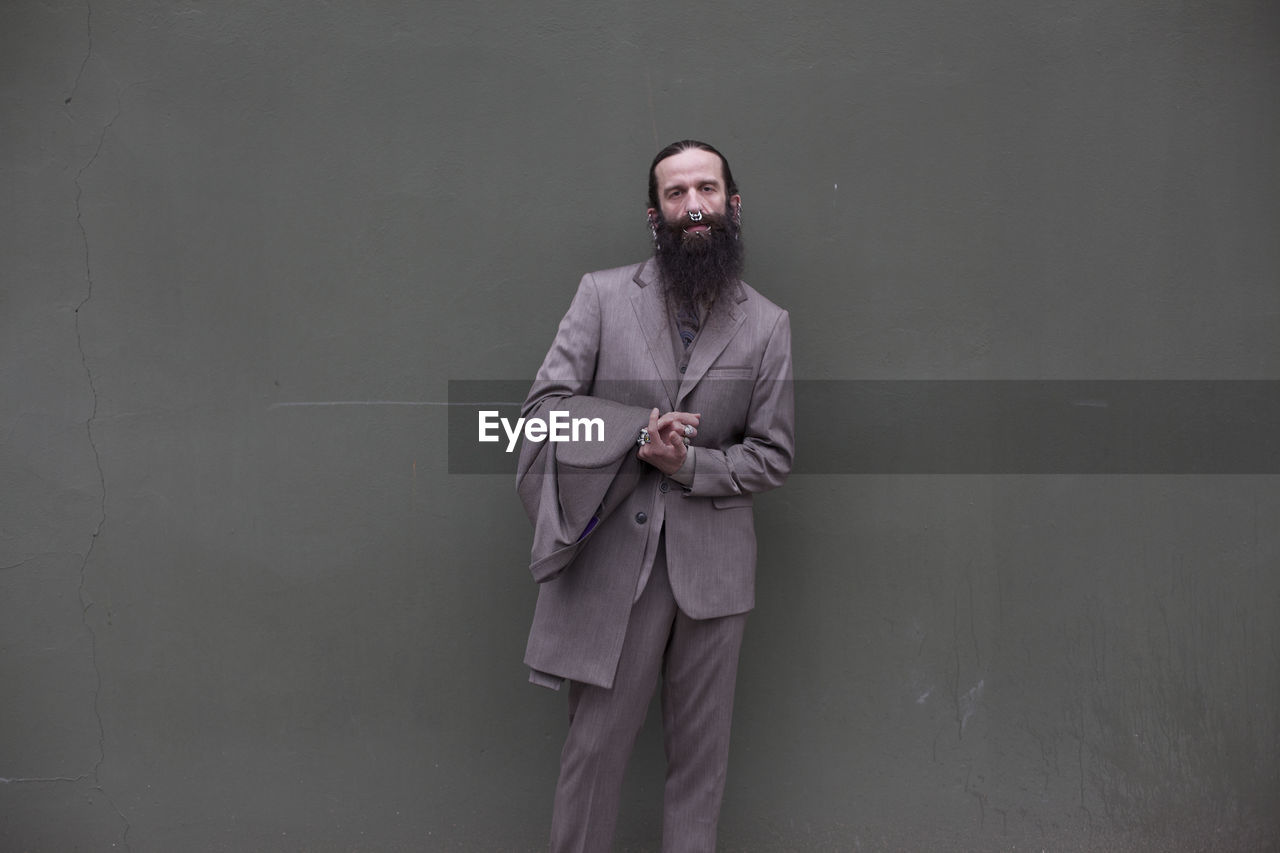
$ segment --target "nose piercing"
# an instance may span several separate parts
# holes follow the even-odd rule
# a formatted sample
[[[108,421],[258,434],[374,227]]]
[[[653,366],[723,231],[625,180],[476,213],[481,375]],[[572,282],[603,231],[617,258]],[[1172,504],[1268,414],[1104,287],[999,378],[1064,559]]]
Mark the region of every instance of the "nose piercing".
[[[688,214],[690,221],[694,222],[698,222],[702,221],[703,217],[702,213],[698,211],[693,211]]]

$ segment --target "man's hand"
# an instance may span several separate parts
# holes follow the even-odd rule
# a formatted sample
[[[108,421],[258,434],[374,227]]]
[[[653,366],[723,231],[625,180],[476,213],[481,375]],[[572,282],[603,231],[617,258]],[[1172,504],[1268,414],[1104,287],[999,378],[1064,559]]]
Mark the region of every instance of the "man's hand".
[[[686,434],[686,426],[690,428],[689,437],[697,434],[696,428],[700,420],[700,415],[681,412],[670,412],[659,416],[659,410],[655,408],[651,411],[648,427],[651,442],[641,446],[638,451],[639,458],[659,469],[666,475],[670,476],[678,471],[684,463],[688,451],[685,442]]]

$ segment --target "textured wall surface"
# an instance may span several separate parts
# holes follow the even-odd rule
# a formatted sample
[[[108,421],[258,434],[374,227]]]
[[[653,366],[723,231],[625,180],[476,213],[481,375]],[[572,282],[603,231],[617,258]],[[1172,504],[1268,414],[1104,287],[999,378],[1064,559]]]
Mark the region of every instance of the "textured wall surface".
[[[729,155],[743,189],[750,282],[792,311],[797,376],[807,379],[1280,379],[1280,7],[1265,0],[1211,2],[742,3],[428,2],[11,1],[0,12],[0,728],[0,851],[523,851],[544,848],[564,717],[563,697],[526,685],[520,660],[535,591],[525,568],[531,534],[508,477],[448,473],[445,402],[449,379],[531,379],[581,274],[645,256],[644,171],[657,148],[685,135],[709,139]],[[731,851],[1262,850],[1280,847],[1280,481],[1274,475],[802,475],[757,502],[762,569],[743,659],[721,847]],[[650,726],[636,749],[618,846],[655,849],[662,775],[661,740]]]

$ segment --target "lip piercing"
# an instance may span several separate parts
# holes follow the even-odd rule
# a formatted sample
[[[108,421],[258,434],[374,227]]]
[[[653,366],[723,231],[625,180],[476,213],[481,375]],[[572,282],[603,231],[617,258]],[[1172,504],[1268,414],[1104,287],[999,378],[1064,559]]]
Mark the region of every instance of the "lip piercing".
[[[688,218],[693,222],[698,222],[702,221],[703,217],[702,213],[698,211],[688,213]]]

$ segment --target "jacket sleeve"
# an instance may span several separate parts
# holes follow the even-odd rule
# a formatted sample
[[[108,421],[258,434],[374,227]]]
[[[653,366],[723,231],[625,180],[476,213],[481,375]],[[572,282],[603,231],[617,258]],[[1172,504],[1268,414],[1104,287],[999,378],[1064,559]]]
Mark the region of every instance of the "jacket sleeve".
[[[751,397],[742,441],[722,449],[694,446],[694,476],[685,491],[691,496],[724,496],[765,491],[782,485],[791,470],[794,453],[794,390],[792,378],[791,339],[788,313],[784,309],[776,320],[762,356],[760,372]]]
[[[580,435],[580,440],[523,442],[517,470],[517,491],[535,529],[529,569],[538,583],[553,579],[567,567],[588,535],[638,484],[644,463],[634,453],[638,430],[648,422],[649,410],[592,395],[601,337],[601,316],[597,289],[591,274],[584,277],[522,407],[521,417],[549,420],[553,412],[564,412],[569,419],[583,419],[600,424],[596,430],[589,426]]]

